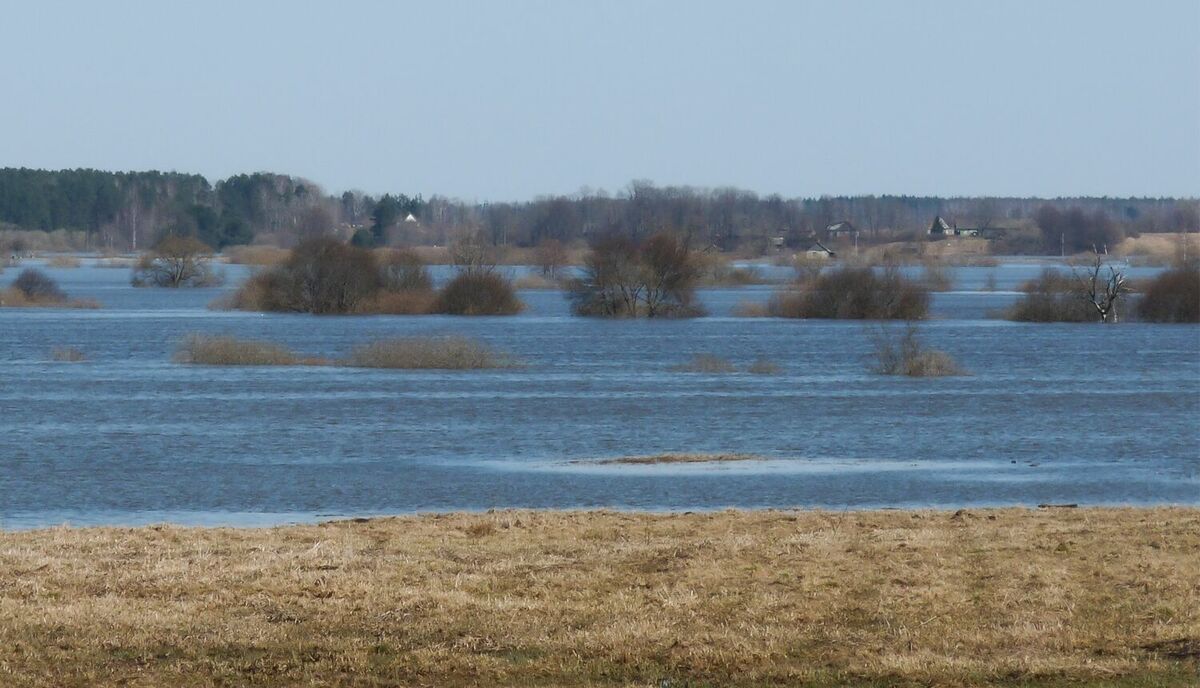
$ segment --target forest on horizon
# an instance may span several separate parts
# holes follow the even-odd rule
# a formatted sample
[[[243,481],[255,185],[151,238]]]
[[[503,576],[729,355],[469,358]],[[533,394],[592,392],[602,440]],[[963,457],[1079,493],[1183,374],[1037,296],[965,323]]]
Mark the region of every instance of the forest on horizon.
[[[173,172],[111,172],[88,169],[52,170],[0,168],[0,230],[65,231],[83,233],[88,249],[145,249],[167,235],[194,236],[214,248],[254,243],[289,247],[308,237],[333,235],[367,245],[443,245],[461,231],[478,232],[496,245],[532,246],[551,239],[573,244],[616,232],[639,239],[664,230],[686,234],[692,242],[730,250],[761,250],[776,236],[792,247],[824,234],[829,225],[849,221],[865,243],[921,237],[936,215],[956,225],[1002,230],[1039,230],[1044,237],[1070,232],[1078,243],[1147,233],[1200,231],[1200,202],[1195,198],[1122,198],[1102,197],[1032,198],[881,195],[787,198],[728,187],[708,189],[634,181],[616,194],[592,191],[507,202],[470,202],[434,195],[391,193],[375,196],[355,191],[331,194],[306,178],[263,172],[235,175],[212,183],[202,175]],[[1004,252],[1029,253],[1047,249],[1036,234],[1025,231],[1025,239],[1003,245]]]

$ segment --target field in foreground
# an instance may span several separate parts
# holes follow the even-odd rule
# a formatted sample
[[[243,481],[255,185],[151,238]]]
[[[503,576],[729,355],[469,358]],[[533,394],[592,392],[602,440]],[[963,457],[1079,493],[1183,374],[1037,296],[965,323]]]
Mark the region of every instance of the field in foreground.
[[[102,528],[0,533],[0,686],[400,685],[709,686],[812,685],[1195,686],[1200,675],[1200,510],[1160,508],[853,512],[733,512],[671,515],[514,511],[376,519],[268,529]]]

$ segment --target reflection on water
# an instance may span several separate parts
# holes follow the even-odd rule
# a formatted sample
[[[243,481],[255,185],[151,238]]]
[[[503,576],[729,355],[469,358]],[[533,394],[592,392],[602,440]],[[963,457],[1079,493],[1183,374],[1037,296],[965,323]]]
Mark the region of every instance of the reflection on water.
[[[1040,265],[955,269],[955,291],[934,296],[934,319],[924,326],[929,342],[954,354],[973,376],[925,381],[877,377],[866,372],[869,332],[863,323],[731,318],[735,304],[768,299],[770,286],[704,291],[711,317],[688,321],[602,321],[571,318],[560,292],[522,292],[529,310],[514,318],[390,317],[325,318],[207,311],[205,307],[224,290],[138,290],[128,287],[126,269],[47,269],[71,295],[103,302],[100,311],[0,310],[0,528],[60,523],[130,523],[166,520],[194,523],[262,524],[346,515],[516,506],[650,508],[936,506],[1054,502],[1200,504],[1200,327],[1156,325],[1026,325],[985,318],[1014,299],[1012,289],[1041,270]],[[179,366],[169,361],[177,340],[196,331],[270,339],[314,355],[336,356],[371,338],[417,334],[464,334],[514,354],[526,365],[512,370],[459,372],[358,370],[339,368],[216,368]],[[595,466],[570,460],[677,451],[754,453],[771,460],[739,465]],[[671,373],[669,367],[699,353],[717,354],[743,366],[762,356],[782,366],[778,376]],[[51,363],[50,348],[70,345],[87,352],[88,363]],[[245,277],[245,268],[228,266],[231,283]]]

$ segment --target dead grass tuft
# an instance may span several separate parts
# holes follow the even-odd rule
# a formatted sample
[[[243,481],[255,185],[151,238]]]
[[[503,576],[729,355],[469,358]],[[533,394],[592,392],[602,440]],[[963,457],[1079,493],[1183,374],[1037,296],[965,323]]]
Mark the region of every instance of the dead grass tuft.
[[[505,357],[498,355],[481,343],[462,337],[412,337],[372,342],[356,348],[348,359],[347,364],[356,367],[402,369],[437,369],[458,370],[510,367],[513,363]]]
[[[629,456],[588,462],[603,465],[617,464],[638,465],[691,463],[711,463],[749,461],[761,461],[766,459],[760,456],[748,454],[726,453],[709,454],[699,453],[670,453],[666,454],[639,456]]]
[[[60,268],[77,268],[81,266],[81,261],[78,257],[67,255],[57,255],[50,258],[47,262],[47,267]]]
[[[687,362],[673,366],[669,369],[674,372],[692,373],[723,374],[736,372],[736,368],[729,360],[710,354],[699,354],[694,356]]]
[[[288,366],[301,364],[301,359],[290,350],[283,346],[267,342],[241,339],[230,336],[193,334],[185,338],[181,343],[175,355],[176,362],[189,364],[235,366]]]
[[[71,346],[65,346],[61,347],[54,347],[51,351],[51,359],[56,362],[82,362],[87,360],[87,356],[81,349]]]

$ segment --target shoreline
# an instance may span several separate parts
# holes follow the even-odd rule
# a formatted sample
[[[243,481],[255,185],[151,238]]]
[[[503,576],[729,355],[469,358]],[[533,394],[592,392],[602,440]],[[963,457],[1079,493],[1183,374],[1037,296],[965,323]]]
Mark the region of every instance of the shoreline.
[[[574,514],[612,514],[653,517],[692,515],[772,513],[786,514],[923,513],[953,513],[957,511],[1042,511],[1062,509],[1093,510],[1144,510],[1171,509],[1200,511],[1200,503],[1113,501],[1115,502],[1029,503],[965,503],[900,506],[872,504],[837,507],[823,505],[811,506],[748,506],[628,507],[608,505],[590,507],[574,506],[555,507],[505,506],[401,510],[382,512],[354,512],[338,513],[316,512],[198,511],[147,511],[120,513],[124,515],[153,514],[150,518],[131,520],[114,519],[94,522],[83,519],[74,522],[69,517],[58,521],[12,527],[9,522],[26,520],[23,513],[0,515],[0,534],[66,530],[172,528],[210,530],[247,530],[295,528],[350,522],[477,516],[498,513],[521,512],[567,515]]]
[[[29,686],[114,685],[638,685],[808,685],[1193,686],[1200,659],[1200,507],[1016,508],[858,511],[768,510],[677,513],[512,510],[336,520],[316,524],[243,529],[168,526],[63,528],[0,532],[0,684]]]

